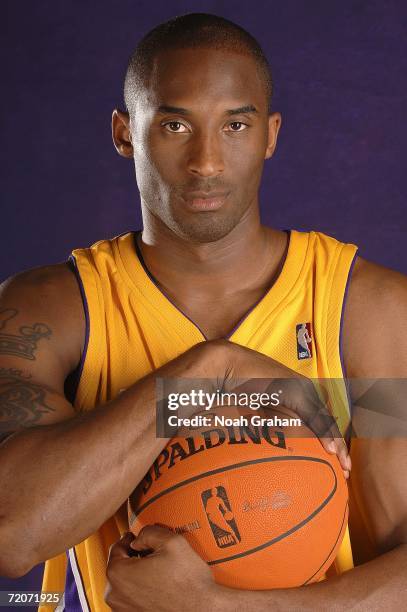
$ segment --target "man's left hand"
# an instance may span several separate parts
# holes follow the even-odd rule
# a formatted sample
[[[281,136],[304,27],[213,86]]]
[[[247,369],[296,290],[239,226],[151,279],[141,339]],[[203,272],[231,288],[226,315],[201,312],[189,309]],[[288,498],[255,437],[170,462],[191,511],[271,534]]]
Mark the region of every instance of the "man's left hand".
[[[110,548],[107,569],[107,586],[104,599],[114,612],[147,611],[165,612],[177,610],[177,612],[194,610],[198,612],[213,607],[217,586],[208,565],[195,553],[183,536],[175,534],[166,528],[158,526],[148,526],[143,528],[138,537],[128,532],[123,535],[121,539]],[[149,554],[142,557],[130,556],[132,550]]]

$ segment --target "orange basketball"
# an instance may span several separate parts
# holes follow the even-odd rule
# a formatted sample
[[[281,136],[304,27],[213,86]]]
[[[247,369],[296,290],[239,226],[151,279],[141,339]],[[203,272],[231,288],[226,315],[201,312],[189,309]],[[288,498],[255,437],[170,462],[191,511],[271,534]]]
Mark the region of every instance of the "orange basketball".
[[[144,525],[159,523],[183,534],[194,549],[211,566],[216,582],[227,586],[244,589],[265,589],[295,587],[318,581],[333,562],[345,532],[348,514],[348,497],[347,484],[336,456],[328,454],[310,431],[308,437],[288,437],[282,429],[249,425],[207,429],[189,437],[172,439],[158,457],[142,482],[129,499],[129,521],[131,529],[136,535]]]

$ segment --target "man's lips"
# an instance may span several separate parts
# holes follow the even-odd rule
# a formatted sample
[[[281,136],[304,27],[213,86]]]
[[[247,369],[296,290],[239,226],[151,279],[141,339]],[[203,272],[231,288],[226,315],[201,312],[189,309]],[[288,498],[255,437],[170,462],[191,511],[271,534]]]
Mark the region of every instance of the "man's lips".
[[[196,211],[207,211],[218,210],[224,203],[230,192],[189,192],[184,195],[183,198],[189,208]]]

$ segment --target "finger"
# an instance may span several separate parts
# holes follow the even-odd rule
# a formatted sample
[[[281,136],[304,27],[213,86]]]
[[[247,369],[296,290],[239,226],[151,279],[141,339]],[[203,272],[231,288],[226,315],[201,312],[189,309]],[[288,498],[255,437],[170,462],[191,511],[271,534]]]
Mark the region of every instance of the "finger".
[[[108,563],[115,559],[125,558],[129,558],[129,548],[134,538],[133,534],[129,532],[125,532],[118,541],[111,546],[109,550]]]
[[[340,435],[340,433],[336,423],[335,418],[331,415],[326,406],[321,403],[313,403],[309,402],[304,413],[304,417],[303,419],[305,423],[314,433],[318,438],[329,437],[335,438]]]
[[[352,467],[351,461],[347,447],[344,441],[342,440],[336,440],[337,444],[338,450],[337,454],[342,468],[344,470],[350,471]]]
[[[335,441],[334,439],[329,437],[329,438],[323,437],[325,438],[320,438],[320,441],[325,450],[330,454],[336,454],[337,449],[336,448]]]
[[[320,440],[325,450],[330,454],[336,454],[342,468],[344,472],[350,472],[351,468],[352,468],[351,461],[346,444],[342,438],[321,438]]]
[[[137,551],[155,551],[161,548],[163,548],[168,541],[175,537],[174,533],[166,527],[155,525],[149,525],[144,527],[143,527],[139,534],[134,539],[131,544],[131,548]]]

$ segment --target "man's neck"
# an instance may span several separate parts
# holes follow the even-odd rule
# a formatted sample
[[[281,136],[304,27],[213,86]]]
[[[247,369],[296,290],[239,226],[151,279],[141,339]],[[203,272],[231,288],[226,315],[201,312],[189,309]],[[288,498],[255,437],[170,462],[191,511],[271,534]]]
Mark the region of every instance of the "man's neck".
[[[186,242],[167,230],[161,233],[146,227],[139,239],[139,247],[146,265],[161,287],[169,293],[182,296],[193,300],[216,296],[220,298],[234,295],[246,291],[250,292],[258,288],[267,287],[279,272],[285,256],[288,239],[286,233],[253,223],[249,226],[238,226],[224,238],[215,242],[202,244]]]

